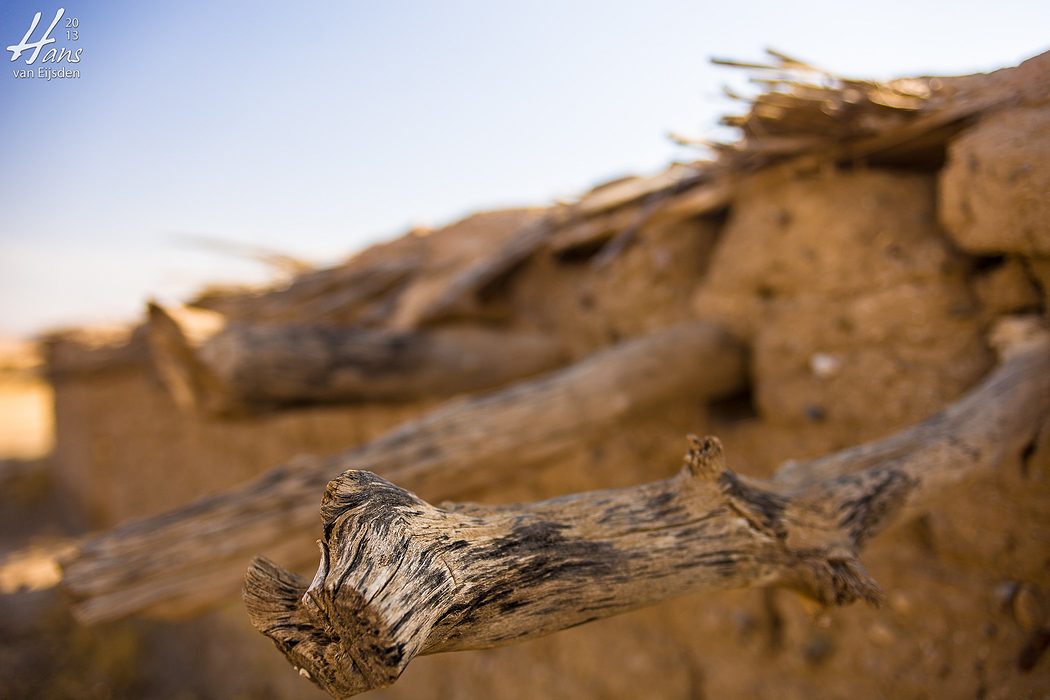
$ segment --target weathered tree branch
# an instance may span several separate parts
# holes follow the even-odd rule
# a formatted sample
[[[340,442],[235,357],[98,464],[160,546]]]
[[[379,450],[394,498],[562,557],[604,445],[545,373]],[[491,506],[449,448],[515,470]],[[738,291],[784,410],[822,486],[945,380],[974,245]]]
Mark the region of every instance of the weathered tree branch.
[[[519,506],[437,508],[367,471],[348,471],[328,485],[321,504],[321,563],[311,584],[259,558],[250,567],[243,594],[253,625],[272,639],[293,665],[339,699],[394,682],[415,655],[496,646],[546,634],[692,591],[779,584],[793,587],[826,604],[844,604],[860,599],[877,602],[881,592],[857,559],[859,547],[894,521],[925,506],[947,484],[996,465],[1032,442],[1050,411],[1050,340],[1041,333],[1021,338],[1002,367],[962,400],[916,427],[878,442],[791,467],[766,484],[747,480],[726,469],[718,439],[693,440],[683,471],[671,479],[626,489],[590,492]]]
[[[370,247],[347,261],[334,267],[316,270],[298,275],[283,288],[264,290],[207,290],[188,304],[192,307],[214,311],[238,320],[255,323],[267,322],[276,323],[288,322],[313,323],[339,319],[344,323],[368,322],[376,309],[384,307],[388,297],[397,296],[397,292],[424,268],[426,259],[423,239],[410,233],[392,241]]]
[[[242,488],[206,498],[176,511],[133,523],[85,540],[64,563],[63,585],[75,600],[74,612],[84,621],[102,621],[145,610],[172,614],[196,610],[236,592],[250,557],[261,550],[309,563],[300,546],[316,523],[316,497],[330,479],[350,465],[363,465],[432,499],[452,498],[491,485],[513,480],[532,467],[602,435],[627,417],[679,397],[692,397],[699,401],[722,396],[740,388],[745,378],[743,349],[718,327],[698,322],[670,328],[610,348],[567,368],[490,393],[449,401],[426,415],[357,448],[326,459],[278,468]]]
[[[568,359],[560,343],[550,337],[535,333],[506,332],[469,326],[419,331],[394,331],[312,324],[226,324],[196,338],[179,319],[160,306],[150,304],[148,333],[154,362],[168,389],[182,408],[220,414],[255,411],[287,405],[357,401],[399,401],[443,397],[489,389],[554,368]]]
[[[453,318],[468,317],[475,315],[485,289],[514,271],[539,249],[571,215],[567,207],[553,207],[542,217],[524,227],[491,254],[470,265],[448,280],[432,299],[410,313],[402,322],[410,328]]]

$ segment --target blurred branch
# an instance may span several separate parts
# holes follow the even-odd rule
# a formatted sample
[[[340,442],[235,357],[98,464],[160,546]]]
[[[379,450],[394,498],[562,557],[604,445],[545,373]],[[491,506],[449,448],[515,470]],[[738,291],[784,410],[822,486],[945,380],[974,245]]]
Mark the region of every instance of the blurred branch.
[[[700,402],[732,393],[745,382],[744,349],[717,327],[695,321],[628,341],[562,369],[488,393],[448,401],[425,415],[359,447],[325,459],[313,459],[278,468],[240,488],[211,496],[182,508],[87,538],[63,564],[63,584],[75,602],[75,614],[88,623],[146,611],[175,614],[192,612],[222,600],[239,588],[247,559],[262,550],[307,562],[304,547],[316,522],[316,498],[327,482],[350,465],[361,465],[435,499],[448,498],[525,477],[533,467],[599,437],[631,417],[663,403],[688,397]]]
[[[562,365],[568,358],[558,340],[542,334],[494,330],[472,326],[399,331],[303,323],[260,324],[226,323],[219,314],[181,309],[176,312],[151,303],[147,331],[154,363],[165,385],[182,409],[217,414],[261,411],[287,405],[359,401],[401,401],[447,397],[491,388]],[[200,319],[210,327],[202,333],[195,332],[193,325]]]
[[[188,233],[174,233],[171,237],[175,242],[187,247],[259,262],[282,274],[295,275],[313,270],[315,266],[307,261],[289,254],[262,246],[209,235]]]

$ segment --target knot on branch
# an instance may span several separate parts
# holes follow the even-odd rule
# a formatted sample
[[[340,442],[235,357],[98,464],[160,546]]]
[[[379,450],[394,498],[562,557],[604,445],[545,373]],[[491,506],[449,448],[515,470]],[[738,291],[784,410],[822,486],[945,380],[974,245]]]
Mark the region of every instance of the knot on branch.
[[[782,496],[752,483],[736,474],[726,466],[723,445],[717,437],[707,436],[703,438],[691,434],[687,436],[689,448],[684,459],[687,473],[702,483],[714,484],[719,498],[733,511],[745,519],[753,529],[778,540],[785,540],[787,536],[787,527],[785,519],[785,511],[788,500]]]
[[[695,435],[691,434],[687,437],[689,448],[685,457],[685,465],[690,474],[701,479],[712,481],[718,478],[725,469],[724,449],[721,442],[717,437],[707,436],[702,439]]]
[[[845,477],[840,486],[854,480],[857,498],[847,501],[837,523],[816,509],[739,476],[725,466],[724,450],[719,438],[688,435],[689,447],[685,460],[688,473],[704,482],[716,483],[721,497],[732,512],[743,519],[754,532],[778,542],[781,553],[789,562],[782,574],[783,579],[802,593],[825,605],[846,605],[861,599],[878,606],[883,596],[882,591],[860,562],[853,547],[847,543],[860,544],[863,532],[870,530],[903,498],[914,483],[895,475],[873,472],[860,477]]]
[[[369,523],[384,535],[395,521],[403,521],[406,515],[418,514],[431,506],[406,490],[395,485],[371,472],[358,470],[349,470],[327,484],[322,499],[320,510],[325,545],[330,543],[333,528],[342,520],[353,518],[358,522]]]

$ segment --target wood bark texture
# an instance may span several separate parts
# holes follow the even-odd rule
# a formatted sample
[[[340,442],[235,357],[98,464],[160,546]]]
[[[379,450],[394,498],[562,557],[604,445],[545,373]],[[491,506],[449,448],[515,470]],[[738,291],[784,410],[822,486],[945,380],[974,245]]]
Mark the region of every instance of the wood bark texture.
[[[85,540],[63,561],[63,586],[72,596],[77,617],[90,623],[144,611],[175,616],[195,611],[237,592],[250,557],[263,550],[308,565],[310,555],[298,546],[315,526],[317,496],[329,480],[350,466],[366,467],[432,499],[446,499],[517,478],[531,468],[568,451],[580,443],[599,438],[631,415],[685,396],[701,401],[733,393],[745,383],[745,355],[742,347],[716,326],[695,321],[620,344],[568,367],[485,394],[452,400],[368,443],[325,459],[308,460],[277,468],[242,488],[211,496],[174,511],[125,525]]]
[[[170,313],[155,304],[150,307],[149,333],[155,366],[170,391],[182,408],[220,414],[252,412],[292,405],[362,401],[402,401],[441,398],[493,388],[563,365],[569,358],[559,342],[544,334],[503,331],[467,326],[418,331],[397,331],[315,324],[254,324],[232,323],[196,342]]]
[[[689,592],[777,584],[793,587],[822,603],[840,605],[860,599],[877,604],[882,594],[857,557],[862,546],[894,521],[921,509],[948,484],[994,466],[1032,446],[1050,410],[1050,342],[1045,333],[1023,334],[1000,369],[961,400],[921,424],[883,440],[788,468],[766,482],[751,481],[726,468],[719,440],[693,438],[682,471],[670,479],[631,488],[583,493],[530,504],[496,507],[473,505],[436,507],[370,472],[349,470],[327,485],[321,505],[321,563],[311,584],[259,557],[247,573],[244,598],[253,625],[273,640],[291,663],[337,699],[393,683],[415,655],[497,646],[543,635]]]

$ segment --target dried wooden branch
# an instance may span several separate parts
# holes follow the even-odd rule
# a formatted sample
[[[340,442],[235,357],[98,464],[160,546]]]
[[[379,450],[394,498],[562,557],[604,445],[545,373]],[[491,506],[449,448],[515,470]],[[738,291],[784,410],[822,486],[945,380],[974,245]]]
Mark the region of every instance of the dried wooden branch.
[[[570,216],[566,208],[557,206],[550,209],[545,216],[526,226],[491,254],[479,260],[448,280],[427,303],[414,310],[410,318],[403,322],[413,327],[450,319],[477,315],[481,300],[486,290],[515,270],[536,252]]]
[[[339,266],[311,271],[297,276],[283,287],[238,291],[209,290],[189,303],[193,307],[215,311],[231,318],[246,322],[302,322],[309,323],[338,320],[343,323],[367,321],[375,308],[380,308],[422,269],[425,263],[424,239],[410,232],[398,239],[371,247]]]
[[[253,625],[273,640],[291,663],[337,699],[393,683],[415,655],[497,646],[539,636],[693,591],[780,584],[793,587],[828,605],[880,600],[880,590],[856,557],[861,546],[895,520],[926,505],[947,484],[996,465],[1033,442],[1050,409],[1050,339],[1044,333],[1025,339],[1000,369],[958,403],[916,427],[882,441],[800,465],[764,484],[745,479],[726,469],[719,441],[693,439],[684,470],[671,479],[631,488],[578,494],[536,503],[505,507],[435,507],[367,471],[348,471],[328,485],[321,504],[321,563],[311,584],[261,558],[250,567],[243,594]]]
[[[541,334],[491,330],[474,326],[442,328],[426,331],[394,331],[309,324],[253,324],[231,323],[197,339],[171,313],[156,305],[151,305],[148,330],[154,362],[162,379],[178,403],[185,409],[222,414],[263,410],[286,405],[356,401],[398,401],[445,397],[492,388],[563,365],[569,358],[555,339]]]
[[[573,208],[573,212],[578,216],[587,217],[609,212],[618,208],[643,201],[663,198],[684,190],[706,179],[706,173],[696,164],[679,164],[675,163],[662,172],[648,177],[628,177],[601,185],[583,196]]]
[[[610,348],[569,367],[483,395],[450,401],[429,413],[355,449],[324,459],[278,468],[242,488],[212,496],[178,510],[124,526],[86,540],[64,563],[63,585],[75,601],[74,610],[83,621],[102,621],[142,611],[176,614],[196,611],[237,591],[248,559],[262,550],[309,562],[301,546],[315,525],[317,496],[331,478],[353,463],[363,465],[432,499],[452,498],[494,484],[515,480],[532,467],[600,436],[631,415],[683,396],[701,401],[725,395],[741,387],[745,379],[743,349],[716,326],[697,322],[666,329]]]
[[[277,249],[218,236],[184,232],[172,234],[172,240],[188,248],[226,255],[236,258],[256,261],[271,268],[275,272],[291,276],[308,275],[315,272],[315,266],[304,259]]]

